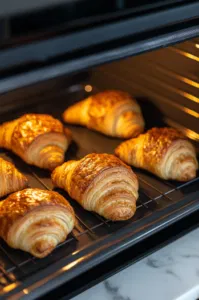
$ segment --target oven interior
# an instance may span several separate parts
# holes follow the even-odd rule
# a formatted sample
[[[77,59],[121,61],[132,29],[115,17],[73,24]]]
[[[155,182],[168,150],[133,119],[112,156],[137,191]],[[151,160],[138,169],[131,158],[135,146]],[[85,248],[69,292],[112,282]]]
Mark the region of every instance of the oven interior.
[[[117,223],[104,219],[96,214],[85,211],[62,190],[55,189],[66,197],[74,208],[77,221],[75,228],[66,241],[57,247],[55,251],[46,258],[40,260],[33,257],[27,253],[9,248],[1,239],[0,244],[0,296],[5,297],[12,296],[17,298],[26,297],[30,299],[37,298],[64,283],[70,282],[70,280],[128,248],[139,243],[159,231],[198,210],[199,206],[199,172],[194,180],[184,183],[162,180],[145,171],[133,168],[139,179],[139,197],[136,214],[131,220]],[[6,93],[0,96],[0,110],[1,122],[13,119],[27,112],[42,113],[50,114],[61,120],[61,115],[65,108],[71,104],[84,98],[93,93],[107,89],[120,89],[128,92],[137,99],[142,109],[146,124],[146,129],[157,126],[172,126],[180,129],[199,149],[199,86],[198,67],[199,39],[196,38],[177,45],[97,67],[72,76],[62,77]],[[108,137],[80,126],[66,126],[72,130],[73,141],[66,155],[66,160],[80,158],[91,152],[105,153],[112,153],[121,140]],[[0,149],[0,156],[15,163],[18,169],[28,177],[30,187],[50,190],[54,189],[51,181],[49,172],[26,164],[19,158],[10,152]]]

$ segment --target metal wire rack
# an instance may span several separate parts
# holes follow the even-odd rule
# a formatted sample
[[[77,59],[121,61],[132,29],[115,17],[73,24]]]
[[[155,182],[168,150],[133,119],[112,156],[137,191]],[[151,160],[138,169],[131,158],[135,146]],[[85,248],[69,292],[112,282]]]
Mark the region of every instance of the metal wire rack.
[[[136,214],[132,219],[124,222],[113,222],[105,219],[95,213],[91,213],[85,210],[77,203],[68,196],[63,190],[56,189],[69,200],[75,211],[77,221],[74,229],[65,242],[59,245],[51,255],[41,260],[37,259],[26,253],[19,250],[12,249],[5,244],[1,239],[0,244],[0,295],[4,295],[18,287],[28,278],[45,270],[48,266],[58,262],[64,259],[64,265],[72,262],[74,253],[79,252],[83,249],[89,251],[90,246],[97,245],[98,241],[112,237],[118,232],[122,230],[131,229],[133,234],[135,226],[142,232],[143,224],[147,224],[149,217],[154,216],[156,221],[156,213],[163,212],[168,208],[172,211],[172,207],[177,203],[183,207],[185,205],[184,200],[188,197],[191,199],[199,199],[199,175],[191,181],[186,183],[180,183],[161,180],[147,172],[136,169],[134,170],[138,177],[140,188]],[[91,152],[102,152],[113,153],[114,148],[121,142],[119,140],[111,139],[96,133],[80,127],[71,126],[74,141],[66,155],[66,159],[77,159]],[[38,168],[26,165],[21,159],[7,151],[1,151],[0,156],[15,163],[18,169],[26,175],[29,179],[30,187],[52,190],[54,188],[51,181],[49,172]],[[59,112],[64,111],[59,106]],[[53,111],[50,107],[47,113]],[[54,112],[57,117],[59,113]]]
[[[187,193],[193,193],[197,190],[199,191],[199,177],[198,177],[187,183],[177,184],[168,182],[164,182],[143,172],[136,172],[140,183],[139,197],[137,205],[137,211],[133,219],[129,221],[117,223],[107,220],[96,214],[84,211],[81,207],[67,196],[63,191],[59,190],[72,204],[76,212],[77,223],[73,231],[64,243],[60,244],[54,252],[48,257],[42,260],[39,260],[26,253],[9,248],[2,240],[0,243],[0,287],[3,293],[5,288],[30,275],[44,268],[55,260],[60,259],[68,252],[73,252],[82,247],[90,244],[95,240],[99,239],[107,235],[111,234],[130,223],[133,229],[133,223],[157,210],[162,209],[174,203],[174,202],[182,200]],[[25,172],[29,178],[30,182],[30,186],[51,190],[53,188],[48,179],[45,178],[41,179],[41,178],[45,172],[31,167],[27,167],[29,172]],[[6,153],[0,155],[7,159],[14,156]],[[20,159],[14,157],[17,161]],[[148,180],[149,178],[153,180]]]

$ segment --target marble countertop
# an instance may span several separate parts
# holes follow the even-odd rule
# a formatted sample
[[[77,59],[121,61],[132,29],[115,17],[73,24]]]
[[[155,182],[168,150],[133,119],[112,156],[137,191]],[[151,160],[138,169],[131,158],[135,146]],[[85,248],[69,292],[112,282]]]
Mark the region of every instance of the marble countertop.
[[[99,284],[77,296],[72,300],[86,300],[90,299],[101,300],[172,300],[194,300],[199,299],[199,227],[174,242],[155,252],[147,257],[127,268]]]

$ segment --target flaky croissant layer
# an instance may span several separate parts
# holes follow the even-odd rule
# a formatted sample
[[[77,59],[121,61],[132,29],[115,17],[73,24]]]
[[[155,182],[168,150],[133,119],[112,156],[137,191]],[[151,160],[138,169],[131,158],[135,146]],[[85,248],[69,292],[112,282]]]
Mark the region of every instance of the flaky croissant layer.
[[[153,128],[146,133],[141,135],[138,137],[124,142],[117,147],[115,151],[116,155],[125,162],[136,167],[145,169],[164,179],[169,180],[167,179],[182,181],[188,181],[196,177],[196,172],[198,168],[198,164],[196,156],[196,151],[191,143],[187,140],[183,134],[175,129],[169,128]]]
[[[75,223],[75,217],[73,209],[70,205],[61,195],[56,192],[29,188],[13,194],[0,203],[0,235],[7,243],[10,247],[26,251],[39,258],[45,257],[60,243],[64,241],[73,228]]]
[[[56,119],[49,115],[37,114],[27,114],[13,121],[5,123],[0,126],[0,146],[11,150],[22,158],[26,163],[33,165],[43,168],[53,170],[57,166],[63,163],[64,159],[64,155],[69,145],[71,138],[71,134],[69,130],[66,131],[60,121]]]
[[[133,172],[130,167],[129,167],[113,155],[105,154],[97,154],[93,153],[86,156],[78,161],[69,161],[58,167],[52,172],[52,180],[55,185],[66,190],[68,194],[87,210],[96,212],[106,218],[117,221],[122,220],[126,220],[132,217],[136,210],[136,201],[138,197],[138,182],[136,176]]]
[[[17,170],[13,164],[1,158],[0,159],[0,197],[2,197],[10,193],[24,189],[28,185],[28,181],[26,177],[21,173]]]
[[[134,99],[127,93],[121,91],[113,90],[108,90],[92,96],[69,107],[63,114],[63,120],[68,123],[82,125],[110,136],[124,138],[130,138],[136,136],[141,133],[144,129],[144,120],[139,106],[135,99]]]

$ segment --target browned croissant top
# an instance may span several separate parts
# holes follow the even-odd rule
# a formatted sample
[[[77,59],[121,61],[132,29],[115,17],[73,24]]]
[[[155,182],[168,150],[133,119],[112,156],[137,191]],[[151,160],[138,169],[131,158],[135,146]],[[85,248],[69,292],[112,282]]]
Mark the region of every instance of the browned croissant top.
[[[5,160],[0,157],[0,197],[7,195],[7,194],[21,190],[28,186],[28,181],[26,177],[16,169],[16,167],[11,163]]]
[[[115,150],[116,155],[129,164],[136,167],[145,169],[164,179],[169,179],[181,181],[187,181],[195,178],[198,167],[195,148],[186,138],[182,133],[175,129],[171,128],[152,128],[152,129],[136,138],[124,142],[118,146]]]
[[[138,180],[131,168],[113,155],[92,153],[79,160],[68,161],[54,170],[52,174],[52,180],[55,186],[65,189],[72,198],[74,199],[88,211],[93,211],[106,218],[116,221],[126,220],[132,217],[136,210],[136,201],[138,198]]]
[[[19,119],[16,127],[13,133],[13,141],[16,145],[20,145],[24,150],[30,145],[35,138],[45,133],[53,132],[58,133],[63,133],[64,129],[62,123],[58,120],[49,115],[41,114],[25,114]]]
[[[12,194],[0,203],[0,236],[10,247],[28,252],[39,258],[43,258],[53,251],[57,245],[65,240],[67,236],[72,230],[75,224],[75,215],[73,209],[67,201],[59,194],[53,191],[48,191],[29,188]]]
[[[105,112],[111,111],[116,105],[120,106],[123,101],[124,104],[124,102],[128,103],[135,104],[134,111],[139,112],[140,112],[140,109],[136,102],[127,92],[116,90],[106,90],[108,91],[101,92],[91,96],[91,107],[89,111],[89,115],[94,117],[94,119],[101,117],[106,117]]]
[[[135,136],[144,131],[144,120],[139,106],[135,99],[134,99],[127,93],[122,91],[116,90],[106,90],[95,95],[91,95],[91,96],[67,108],[63,114],[64,121],[73,124],[79,124],[85,126],[90,129],[92,129],[111,136],[125,138],[129,138]]]
[[[12,194],[0,203],[0,235],[6,239],[6,235],[9,231],[9,228],[18,220],[29,212],[35,209],[35,214],[37,214],[36,209],[45,206],[54,206],[59,205],[66,209],[73,214],[74,214],[72,207],[69,204],[61,195],[55,192],[48,191],[37,189],[28,188],[18,192]]]
[[[27,114],[17,119],[9,122],[3,123],[0,127],[0,146],[11,150],[22,158],[26,162],[30,164],[38,166],[38,167],[52,170],[52,169],[64,162],[64,155],[70,143],[71,139],[71,134],[70,130],[63,127],[62,123],[58,120],[49,115],[39,114]]]
[[[107,154],[106,153],[102,154],[95,153],[91,153],[81,159],[81,163],[78,164],[74,170],[72,179],[71,180],[71,185],[72,187],[74,183],[74,186],[78,187],[80,194],[83,194],[90,185],[92,182],[96,177],[97,176],[104,171],[114,167],[122,166],[127,169],[134,175],[136,181],[136,176],[132,173],[131,168],[124,163],[119,159],[113,155]]]
[[[143,154],[145,158],[145,162],[153,166],[159,162],[165,154],[170,146],[172,144],[176,141],[180,139],[184,139],[185,140],[186,138],[181,132],[175,129],[166,127],[168,128],[153,128],[149,130],[148,131],[148,132],[140,136],[145,136],[145,140],[143,148],[144,149]]]

